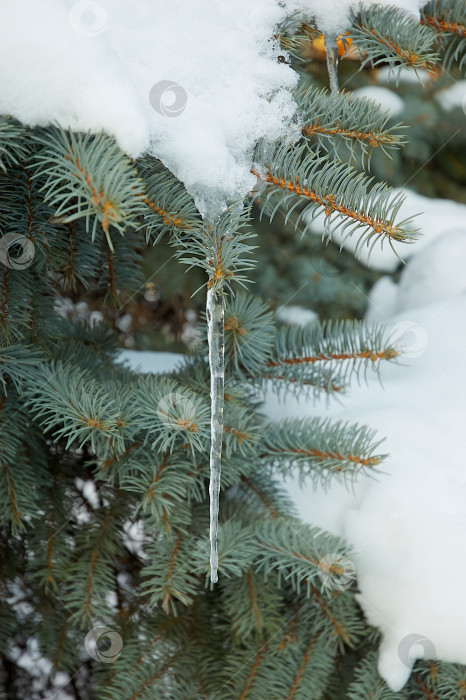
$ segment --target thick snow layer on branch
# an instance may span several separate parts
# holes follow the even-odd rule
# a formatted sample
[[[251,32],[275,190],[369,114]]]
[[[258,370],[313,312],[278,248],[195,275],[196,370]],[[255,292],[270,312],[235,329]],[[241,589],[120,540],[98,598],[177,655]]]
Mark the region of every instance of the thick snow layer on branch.
[[[387,5],[405,10],[419,19],[419,10],[426,4],[425,0],[377,0],[377,4],[370,0],[327,0],[323,1],[321,0],[287,0],[287,4],[290,9],[298,11],[314,18],[320,31],[330,36],[336,36],[346,31],[348,27],[348,18],[353,10],[357,11],[360,6],[367,7],[374,4],[382,5]]]
[[[271,394],[267,401],[267,412],[272,419],[319,414],[366,424],[377,429],[380,437],[387,437],[380,450],[390,454],[375,478],[359,476],[352,491],[336,480],[327,492],[306,484],[302,490],[297,480],[286,483],[303,519],[344,537],[352,548],[360,592],[359,601],[369,622],[379,628],[383,635],[379,658],[379,672],[393,690],[398,690],[405,684],[417,654],[466,665],[464,585],[466,570],[464,547],[466,535],[466,434],[464,428],[466,421],[464,355],[466,347],[466,269],[466,230],[463,226],[425,243],[424,248],[410,260],[397,285],[383,277],[372,291],[369,317],[393,328],[393,338],[399,338],[407,351],[400,365],[387,365],[382,368],[383,387],[374,375],[365,386],[355,386],[342,403],[315,405],[290,399],[283,406]],[[444,202],[446,212],[448,205],[455,212],[455,203]]]
[[[10,113],[31,126],[55,123],[78,130],[104,130],[115,136],[123,149],[134,157],[149,151],[162,159],[195,195],[206,192],[217,198],[247,193],[256,183],[249,171],[253,147],[260,137],[276,138],[292,130],[289,124],[296,108],[291,94],[298,77],[288,65],[276,59],[282,52],[273,36],[277,25],[285,16],[285,9],[275,0],[216,0],[170,0],[77,0],[2,0],[2,21],[0,25],[0,113]]]
[[[298,127],[292,122],[296,107],[292,94],[298,77],[291,67],[277,58],[283,53],[275,36],[278,24],[291,12],[298,9],[315,18],[322,31],[332,34],[348,27],[349,10],[358,3],[347,0],[253,0],[169,0],[2,0],[2,20],[0,24],[0,113],[11,114],[30,126],[56,123],[77,130],[103,130],[115,136],[123,150],[133,157],[149,152],[162,159],[205,209],[249,192],[256,182],[250,170],[254,146],[261,137],[298,136]],[[412,11],[417,11],[419,0],[389,0]]]

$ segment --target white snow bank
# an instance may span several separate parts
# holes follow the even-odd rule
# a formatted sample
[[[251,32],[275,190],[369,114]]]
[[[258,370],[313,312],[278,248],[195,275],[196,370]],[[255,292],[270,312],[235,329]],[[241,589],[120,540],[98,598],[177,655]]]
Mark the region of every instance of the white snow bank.
[[[351,94],[353,98],[366,97],[378,103],[382,111],[388,113],[390,117],[394,117],[402,113],[405,107],[403,99],[393,91],[383,87],[372,85],[368,85],[354,90]]]
[[[316,312],[310,309],[297,305],[284,305],[277,308],[275,313],[278,320],[289,325],[298,325],[300,326],[305,325],[313,321],[317,320],[318,316]]]
[[[465,230],[466,222],[466,205],[443,199],[432,199],[403,188],[394,188],[394,194],[402,190],[406,195],[406,200],[397,216],[400,220],[414,216],[414,227],[419,229],[421,236],[412,244],[394,242],[394,247],[399,257],[395,254],[386,241],[376,243],[369,257],[369,252],[372,240],[361,249],[358,259],[364,264],[374,269],[390,272],[395,270],[400,264],[400,258],[405,261],[421,251],[426,246],[435,239],[454,229]],[[332,235],[333,240],[347,250],[354,252],[361,234],[358,230],[342,243],[342,236],[340,228],[336,226]],[[322,235],[324,231],[325,216],[321,213],[312,223],[309,230],[314,233]]]
[[[376,283],[371,291],[368,311],[365,318],[370,321],[383,321],[388,317],[401,312],[443,301],[447,303],[466,288],[466,226],[443,234],[413,257],[407,267],[402,271],[398,286],[389,277],[383,277]]]
[[[413,83],[425,85],[432,80],[433,73],[422,69],[415,69],[404,66],[400,67],[384,66],[376,71],[376,78],[379,83],[392,83],[399,84],[408,83]]]
[[[376,304],[379,315],[407,349],[401,365],[385,365],[382,371],[383,388],[375,377],[371,377],[367,386],[355,386],[342,403],[313,405],[290,398],[283,405],[271,394],[267,400],[267,414],[274,420],[288,416],[325,415],[369,425],[387,438],[381,449],[390,454],[376,480],[361,475],[354,487],[354,495],[336,481],[326,493],[322,488],[300,487],[297,479],[286,483],[303,519],[344,537],[352,547],[360,591],[359,601],[370,623],[381,629],[383,636],[379,659],[379,672],[393,690],[402,689],[417,655],[466,664],[464,584],[466,573],[464,546],[466,535],[466,417],[464,357],[466,349],[466,231],[464,227],[431,242],[407,265],[398,286],[384,278],[371,295],[372,315]],[[394,306],[398,314],[387,318]]]
[[[450,111],[456,108],[462,108],[466,115],[466,80],[459,80],[452,85],[437,92],[435,97],[438,102],[445,111]]]
[[[133,369],[145,373],[163,373],[170,372],[178,368],[183,362],[184,355],[176,353],[166,352],[141,351],[131,350],[123,350],[119,356],[119,361]]]

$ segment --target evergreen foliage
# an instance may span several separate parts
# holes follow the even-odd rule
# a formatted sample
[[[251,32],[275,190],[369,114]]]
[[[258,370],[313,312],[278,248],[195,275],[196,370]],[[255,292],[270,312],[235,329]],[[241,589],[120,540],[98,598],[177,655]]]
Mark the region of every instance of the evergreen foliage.
[[[367,152],[398,148],[404,140],[374,103],[305,86],[297,92],[303,140],[259,145],[253,161],[258,186],[244,202],[233,202],[216,221],[205,222],[182,184],[151,155],[132,163],[109,136],[77,133],[56,127],[28,129],[6,115],[0,118],[0,247],[4,253],[0,270],[0,545],[2,560],[0,615],[0,698],[40,698],[22,654],[35,648],[47,662],[48,690],[63,671],[70,696],[114,700],[184,699],[280,700],[434,698],[442,700],[464,697],[465,669],[453,664],[418,662],[406,689],[393,694],[376,673],[377,634],[365,623],[356,601],[357,582],[345,578],[346,545],[336,537],[300,522],[281,482],[286,474],[328,483],[337,473],[352,481],[359,472],[373,473],[385,459],[372,428],[316,418],[270,423],[261,414],[262,390],[343,393],[353,373],[363,382],[365,371],[378,371],[401,354],[383,330],[352,321],[313,323],[300,329],[277,329],[271,308],[247,289],[256,253],[249,224],[258,201],[263,217],[271,220],[278,210],[303,233],[317,214],[325,215],[328,237],[337,223],[361,245],[413,241],[417,232],[412,222],[396,219],[403,198],[336,157],[338,140]],[[118,363],[116,336],[107,328],[61,317],[56,308],[63,295],[84,287],[96,291],[112,308],[144,285],[142,261],[147,244],[162,247],[165,234],[174,259],[201,271],[206,288],[225,298],[225,377],[221,493],[218,546],[219,584],[209,583],[209,453],[210,431],[209,369],[205,342],[176,370],[165,375],[138,373]],[[394,9],[368,9],[354,18],[351,36],[367,61],[427,68],[437,62],[464,67],[464,3],[442,0],[425,8],[421,26]],[[294,17],[281,33],[283,46],[298,52],[302,37],[314,36],[313,26]],[[34,247],[34,259],[18,264],[27,241]],[[89,643],[89,632],[106,627],[94,649]]]
[[[389,119],[388,115],[381,112],[379,105],[368,98],[361,98],[356,101],[352,99],[350,93],[331,93],[324,89],[318,90],[314,85],[301,91],[298,98],[300,104],[303,123],[302,132],[304,136],[311,137],[316,136],[319,140],[340,137],[345,144],[352,150],[357,142],[366,153],[369,147],[374,148],[379,147],[383,150],[395,148],[404,143],[403,137],[393,132],[399,129],[399,125],[388,125]]]

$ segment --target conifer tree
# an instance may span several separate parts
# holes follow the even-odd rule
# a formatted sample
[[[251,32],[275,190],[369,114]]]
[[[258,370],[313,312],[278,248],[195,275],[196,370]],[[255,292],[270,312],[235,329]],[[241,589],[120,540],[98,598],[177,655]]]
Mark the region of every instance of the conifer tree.
[[[0,116],[0,353],[1,643],[0,698],[40,698],[46,690],[35,688],[31,671],[21,660],[26,650],[35,652],[47,677],[45,689],[51,692],[61,682],[70,697],[109,700],[179,699],[288,700],[352,698],[463,698],[466,669],[439,662],[419,662],[404,691],[393,693],[377,674],[378,633],[366,624],[355,598],[357,583],[348,566],[349,551],[339,538],[300,522],[279,477],[293,472],[316,482],[376,471],[384,459],[379,436],[368,426],[310,418],[268,423],[260,412],[264,388],[312,396],[345,392],[351,376],[381,370],[401,354],[385,330],[355,321],[315,322],[297,330],[277,328],[272,311],[248,286],[257,245],[248,223],[258,210],[267,221],[281,214],[305,234],[314,216],[325,215],[327,238],[337,225],[365,246],[415,241],[416,223],[401,217],[403,197],[346,162],[345,153],[361,156],[357,162],[367,169],[371,150],[401,148],[405,139],[374,102],[338,91],[334,38],[327,37],[331,90],[303,83],[295,94],[303,129],[301,142],[258,142],[252,169],[258,184],[245,200],[231,202],[219,217],[204,220],[183,184],[154,156],[130,160],[109,135],[74,132],[56,126],[28,128],[8,115]],[[143,251],[164,239],[174,248],[171,264],[202,269],[207,300],[205,342],[178,370],[164,374],[142,374],[120,364],[115,336],[107,327],[64,318],[57,313],[57,298],[83,285],[99,291],[111,306],[141,288]],[[376,6],[353,15],[349,36],[367,62],[426,69],[438,66],[460,71],[466,67],[466,14],[461,0],[436,0],[424,8],[420,24],[401,10]],[[279,31],[281,44],[298,64],[301,42],[319,31],[309,17],[294,16]]]

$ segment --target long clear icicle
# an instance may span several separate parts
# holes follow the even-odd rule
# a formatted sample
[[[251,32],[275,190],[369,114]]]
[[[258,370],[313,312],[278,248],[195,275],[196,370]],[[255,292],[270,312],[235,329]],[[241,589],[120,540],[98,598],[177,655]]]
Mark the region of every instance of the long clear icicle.
[[[329,83],[331,91],[339,92],[338,71],[338,50],[336,36],[325,36],[325,42],[327,67],[329,78]]]
[[[218,526],[219,498],[221,474],[222,441],[223,435],[224,372],[224,315],[223,292],[222,288],[209,287],[207,291],[206,313],[207,317],[210,376],[211,416],[210,480],[209,490],[210,500],[210,556],[211,582],[216,583],[218,579],[218,553],[217,548]]]

